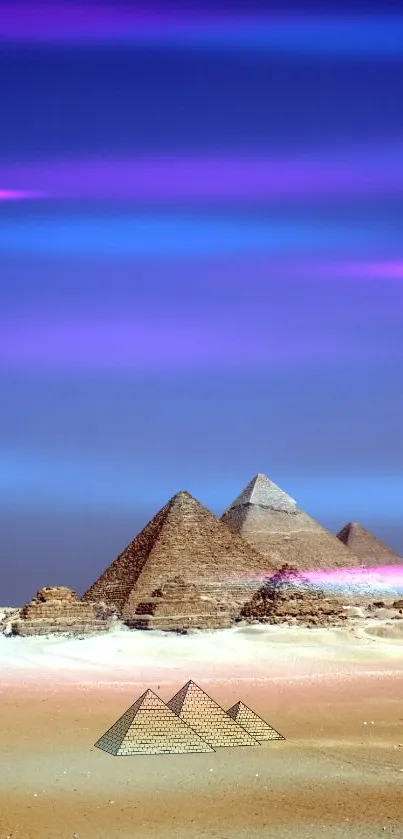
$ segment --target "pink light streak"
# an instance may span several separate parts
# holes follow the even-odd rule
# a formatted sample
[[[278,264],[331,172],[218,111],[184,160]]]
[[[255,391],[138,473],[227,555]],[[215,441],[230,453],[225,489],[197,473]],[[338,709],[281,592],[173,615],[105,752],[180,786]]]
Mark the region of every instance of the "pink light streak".
[[[43,197],[41,193],[25,190],[15,189],[0,189],[0,202],[12,201],[25,200],[32,200],[36,198]]]
[[[376,588],[382,587],[389,588],[403,587],[403,559],[401,567],[397,566],[380,566],[368,568],[355,568],[337,569],[325,571],[313,571],[307,572],[307,576],[310,582],[314,583],[339,586],[349,584],[370,586]]]
[[[403,590],[403,558],[401,565],[352,568],[342,568],[323,570],[302,570],[301,575],[311,583],[325,588],[338,587],[360,587],[371,588],[377,591],[394,589]],[[269,570],[264,574],[244,575],[241,581],[255,583],[257,587],[264,584],[273,575],[273,571]],[[237,579],[228,578],[225,582],[237,584]]]

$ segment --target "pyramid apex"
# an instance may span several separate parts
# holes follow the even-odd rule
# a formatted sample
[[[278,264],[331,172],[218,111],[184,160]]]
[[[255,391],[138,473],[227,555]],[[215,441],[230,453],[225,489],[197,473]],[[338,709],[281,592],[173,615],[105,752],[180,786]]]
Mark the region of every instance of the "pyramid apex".
[[[188,491],[186,490],[179,490],[171,499],[171,503],[178,502],[189,501],[193,502],[197,504],[201,502],[196,501],[198,500]]]
[[[132,707],[136,709],[136,711],[143,710],[155,710],[159,709],[165,705],[163,701],[152,689],[147,689],[135,702]]]
[[[183,689],[191,686],[198,687],[198,685],[191,679],[190,679],[184,684]]]
[[[284,512],[296,512],[298,509],[296,501],[273,482],[264,473],[257,473],[232,503],[228,509],[250,505],[261,507]]]
[[[355,532],[364,533],[366,529],[359,523],[354,521],[350,521],[342,527],[337,536],[342,542],[346,542],[350,535]]]

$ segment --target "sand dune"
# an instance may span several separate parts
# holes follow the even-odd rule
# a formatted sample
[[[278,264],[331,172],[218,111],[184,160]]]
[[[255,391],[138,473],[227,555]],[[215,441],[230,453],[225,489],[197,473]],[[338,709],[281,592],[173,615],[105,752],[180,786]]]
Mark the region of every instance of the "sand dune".
[[[145,682],[156,673],[161,682],[172,681],[173,676],[187,680],[191,668],[191,678],[215,681],[219,677],[226,680],[278,678],[289,679],[339,674],[353,666],[363,673],[380,667],[385,670],[401,666],[403,655],[402,621],[375,621],[358,623],[355,629],[330,629],[275,626],[244,626],[213,632],[200,631],[186,636],[166,633],[129,630],[119,624],[108,633],[80,639],[65,637],[0,637],[0,682],[14,683],[23,678],[25,682],[45,681],[60,684],[97,681]]]

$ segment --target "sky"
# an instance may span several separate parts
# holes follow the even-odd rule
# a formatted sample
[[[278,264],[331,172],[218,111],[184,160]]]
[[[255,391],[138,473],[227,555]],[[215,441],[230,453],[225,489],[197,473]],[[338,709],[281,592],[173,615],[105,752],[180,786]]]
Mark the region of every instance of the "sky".
[[[397,5],[363,2],[298,5],[250,1],[172,4],[0,2],[0,530],[1,534],[0,601],[19,605],[45,585],[69,585],[81,594],[171,496],[184,488],[219,515],[258,471],[267,474],[324,525],[336,532],[349,520],[359,521],[403,554],[403,248],[402,225],[403,161],[403,15]]]

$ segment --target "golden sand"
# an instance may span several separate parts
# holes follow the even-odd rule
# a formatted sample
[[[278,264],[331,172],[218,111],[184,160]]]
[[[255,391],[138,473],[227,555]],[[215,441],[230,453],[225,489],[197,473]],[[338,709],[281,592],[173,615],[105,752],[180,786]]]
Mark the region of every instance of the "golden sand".
[[[397,671],[393,676],[380,673],[373,676],[355,676],[277,683],[209,683],[207,692],[226,709],[240,698],[288,738],[284,741],[267,742],[260,747],[226,748],[207,754],[114,758],[92,746],[98,738],[148,686],[167,701],[181,685],[176,682],[158,689],[158,684],[116,687],[96,686],[8,686],[1,689],[0,778],[0,839],[106,839],[185,839],[259,839],[263,837],[340,839],[381,836],[403,838],[403,676]]]

